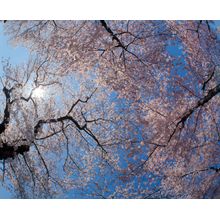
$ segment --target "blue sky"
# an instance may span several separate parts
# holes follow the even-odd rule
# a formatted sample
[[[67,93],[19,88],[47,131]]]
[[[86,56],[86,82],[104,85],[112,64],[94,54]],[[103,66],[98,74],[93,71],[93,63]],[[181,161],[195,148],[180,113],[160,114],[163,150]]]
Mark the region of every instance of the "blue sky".
[[[3,26],[0,22],[0,55],[1,59],[4,58],[8,58],[10,57],[11,62],[15,64],[18,64],[27,60],[28,56],[28,50],[26,48],[22,47],[14,47],[10,46],[9,42],[9,38],[5,35],[3,33]],[[2,66],[1,67],[2,69]]]

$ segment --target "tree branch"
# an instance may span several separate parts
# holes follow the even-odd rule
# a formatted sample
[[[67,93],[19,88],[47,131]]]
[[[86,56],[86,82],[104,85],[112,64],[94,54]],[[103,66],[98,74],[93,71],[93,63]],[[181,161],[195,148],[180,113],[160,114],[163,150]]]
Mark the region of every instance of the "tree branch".
[[[214,97],[219,93],[220,93],[220,84],[219,84],[214,88],[209,90],[207,95],[205,96],[197,102],[197,103],[194,107],[189,109],[189,110],[185,112],[178,122],[177,122],[175,127],[173,131],[168,140],[167,145],[170,142],[176,131],[180,124],[182,124],[182,127],[180,128],[183,128],[186,121],[194,112],[197,109],[203,106],[207,103]]]
[[[10,111],[11,101],[10,103],[11,99],[11,92],[13,89],[14,88],[8,89],[5,87],[3,89],[4,95],[5,93],[6,103],[4,111],[4,115],[3,120],[0,125],[0,134],[2,134],[5,130],[8,124],[9,124],[10,118]]]

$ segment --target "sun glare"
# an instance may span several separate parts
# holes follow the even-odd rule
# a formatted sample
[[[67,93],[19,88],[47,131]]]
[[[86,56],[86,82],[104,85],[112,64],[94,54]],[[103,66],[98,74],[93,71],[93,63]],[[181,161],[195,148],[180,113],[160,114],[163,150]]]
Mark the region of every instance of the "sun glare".
[[[35,89],[33,93],[33,97],[40,98],[42,98],[44,96],[44,92],[45,92],[43,88],[41,87],[39,87]]]

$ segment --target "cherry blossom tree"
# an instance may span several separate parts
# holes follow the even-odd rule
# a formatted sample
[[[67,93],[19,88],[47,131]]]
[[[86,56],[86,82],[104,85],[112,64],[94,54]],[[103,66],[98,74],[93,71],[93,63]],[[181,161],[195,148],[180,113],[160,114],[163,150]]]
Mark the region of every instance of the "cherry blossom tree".
[[[7,177],[4,183],[17,191],[17,196],[26,197],[53,197],[67,190],[71,190],[79,196],[93,198],[212,198],[214,193],[218,191],[220,180],[219,172],[220,156],[219,148],[220,140],[220,123],[219,100],[220,85],[219,42],[217,30],[211,21],[102,21],[7,21],[4,25],[6,33],[10,36],[13,44],[21,44],[29,49],[34,58],[24,67],[11,67],[7,61],[5,65],[5,75],[2,80],[3,101],[5,107],[0,128],[2,146],[0,152],[2,163],[2,181]],[[46,94],[39,98],[39,89]]]
[[[26,198],[39,198],[56,197],[57,194],[62,193],[76,185],[81,187],[93,178],[92,170],[96,167],[98,167],[100,162],[107,166],[111,162],[112,167],[114,164],[113,158],[107,155],[107,151],[111,143],[110,137],[117,137],[112,130],[110,135],[110,126],[117,126],[111,121],[114,121],[113,106],[109,105],[104,108],[104,103],[108,103],[105,93],[90,83],[85,82],[78,86],[76,81],[70,76],[62,77],[50,74],[47,70],[47,61],[34,59],[29,61],[27,65],[16,67],[11,66],[7,60],[4,64],[4,76],[2,76],[2,106],[5,106],[2,116],[2,121],[0,125],[1,139],[0,157],[2,164],[2,174],[1,179],[5,185],[15,191],[17,197]],[[105,111],[109,111],[107,116]],[[114,148],[109,150],[114,152]],[[96,105],[96,100],[99,105]]]

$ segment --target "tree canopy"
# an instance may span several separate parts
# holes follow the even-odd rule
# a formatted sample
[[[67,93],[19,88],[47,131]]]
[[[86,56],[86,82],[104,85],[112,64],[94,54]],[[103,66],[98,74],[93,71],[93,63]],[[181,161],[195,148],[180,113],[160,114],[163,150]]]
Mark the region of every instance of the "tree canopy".
[[[4,29],[12,45],[21,45],[29,49],[30,55],[29,60],[24,64],[14,65],[8,60],[3,61],[3,71],[1,75],[0,143],[1,181],[16,198],[192,198],[215,198],[220,186],[220,97],[220,42],[215,24],[210,21],[102,21],[4,21]]]

